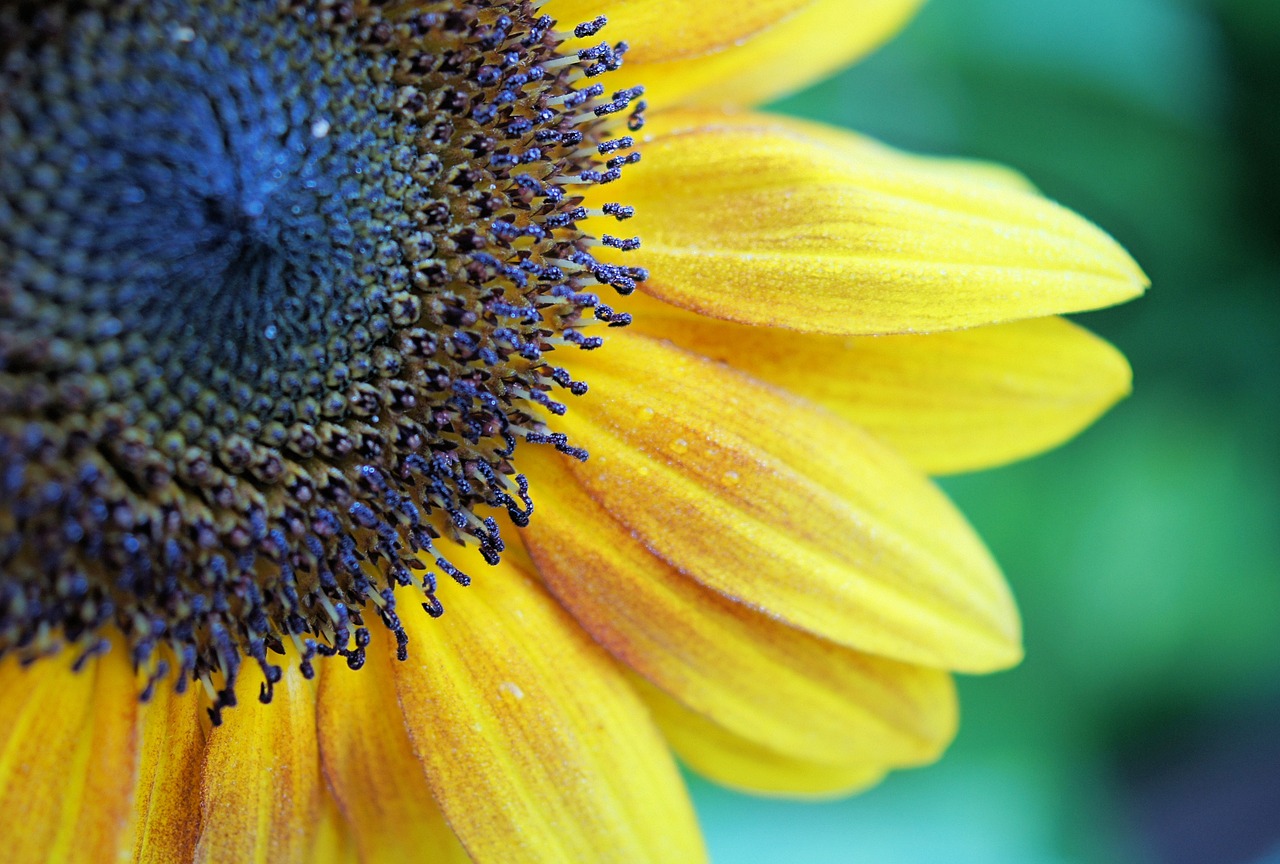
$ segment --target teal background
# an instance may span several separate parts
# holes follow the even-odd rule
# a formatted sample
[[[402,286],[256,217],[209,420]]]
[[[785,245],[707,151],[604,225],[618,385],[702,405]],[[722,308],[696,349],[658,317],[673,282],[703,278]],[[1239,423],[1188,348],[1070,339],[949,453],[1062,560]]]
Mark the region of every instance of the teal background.
[[[1078,318],[1124,350],[1135,368],[1135,394],[1073,443],[1027,463],[943,482],[1000,559],[1023,609],[1028,659],[1011,673],[961,680],[962,729],[952,751],[936,766],[898,774],[862,797],[808,804],[753,798],[690,779],[713,858],[718,862],[873,862],[877,864],[1066,864],[1102,862],[1169,864],[1280,864],[1280,387],[1280,1],[1232,0],[933,0],[901,36],[862,64],[775,106],[776,110],[825,120],[916,151],[994,159],[1020,168],[1048,195],[1092,218],[1130,249],[1154,282],[1145,300]]]

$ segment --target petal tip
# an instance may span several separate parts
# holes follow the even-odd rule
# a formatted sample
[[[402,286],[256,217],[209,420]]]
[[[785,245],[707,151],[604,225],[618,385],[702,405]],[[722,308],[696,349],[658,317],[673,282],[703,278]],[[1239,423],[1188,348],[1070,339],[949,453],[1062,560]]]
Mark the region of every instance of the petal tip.
[[[1007,602],[1003,602],[994,608],[988,607],[987,613],[979,620],[970,619],[970,638],[963,646],[955,645],[940,667],[955,673],[979,675],[992,673],[1009,669],[1019,665],[1024,657],[1021,617],[1011,595],[1005,594]]]
[[[1142,296],[1151,286],[1150,278],[1134,258],[1121,243],[1099,226],[1089,223],[1097,232],[1099,241],[1095,252],[1098,265],[1113,284],[1108,297],[1096,307],[1086,308],[1097,308],[1124,303]],[[1084,217],[1079,217],[1082,221],[1087,221]]]
[[[1143,295],[1151,286],[1151,279],[1134,258],[1117,243],[1117,248],[1122,258],[1122,262],[1124,277],[1130,292],[1125,299],[1133,299]]]

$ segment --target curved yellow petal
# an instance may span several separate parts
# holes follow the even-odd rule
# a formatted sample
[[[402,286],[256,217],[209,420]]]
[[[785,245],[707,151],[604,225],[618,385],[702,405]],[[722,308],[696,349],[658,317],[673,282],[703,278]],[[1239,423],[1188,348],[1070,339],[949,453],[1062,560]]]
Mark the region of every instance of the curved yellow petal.
[[[79,673],[70,671],[70,657],[42,660],[25,669],[12,655],[0,662],[0,693],[4,693],[4,710],[0,712],[0,834],[5,862],[95,862],[116,856],[118,847],[128,842],[137,762],[137,689],[127,653],[117,646],[110,653],[89,661]]]
[[[813,144],[827,149],[849,162],[869,166],[881,166],[887,170],[907,169],[914,173],[927,176],[932,171],[943,183],[963,179],[973,184],[1011,191],[1038,194],[1038,190],[1025,175],[1007,166],[987,161],[951,156],[932,156],[901,151],[868,137],[828,124],[793,117],[738,112],[719,114],[715,122],[739,125],[747,129],[756,128],[762,116],[778,124],[790,134],[801,136]],[[707,114],[688,111],[661,118],[649,132],[653,134],[670,134],[693,122],[700,122]]]
[[[315,842],[323,792],[316,729],[314,682],[304,679],[295,662],[283,663],[283,679],[275,686],[272,704],[264,705],[257,699],[255,675],[247,672],[239,688],[237,706],[223,712],[223,724],[213,728],[208,737],[201,789],[201,830],[195,853],[196,862],[304,862],[310,859]]]
[[[82,746],[87,746],[88,754],[82,769],[72,764],[62,766],[72,784],[64,794],[62,806],[67,814],[80,782],[77,772],[83,771],[83,786],[78,788],[80,794],[78,820],[64,858],[56,852],[50,855],[50,860],[94,862],[100,860],[96,850],[116,848],[128,835],[126,829],[131,825],[134,784],[138,767],[138,692],[136,679],[126,649],[119,642],[108,655],[97,658],[85,672],[94,679],[90,726],[81,731]]]
[[[592,458],[571,468],[593,498],[668,563],[711,588],[822,637],[856,649],[922,665],[968,671],[1005,667],[1020,658],[1018,618],[1008,590],[985,548],[947,499],[915,469],[862,431],[811,404],[786,395],[719,364],[646,337],[619,332],[606,347],[575,362],[574,368],[594,389],[557,422]]]
[[[622,73],[646,87],[646,95],[658,110],[681,104],[745,106],[759,103],[801,88],[853,62],[891,38],[911,17],[923,0],[755,0],[690,3],[679,0],[618,0],[605,4],[588,0],[552,0],[547,9],[567,29],[604,11],[610,23],[600,36],[611,41],[626,40],[630,46]]]
[[[572,861],[697,862],[705,858],[689,801],[670,756],[645,709],[611,661],[531,579],[505,560],[499,567],[471,566],[474,584],[442,596],[446,611],[441,620],[432,620],[414,604],[402,603],[399,612],[410,639],[408,661],[393,665],[398,693],[416,755],[426,768],[429,783],[451,826],[476,862],[511,864]],[[463,555],[449,554],[465,570]]]
[[[202,778],[205,736],[201,723],[202,701],[192,693],[176,695],[168,681],[158,686],[150,702],[141,708],[142,715],[139,772],[134,802],[136,824],[133,840],[133,860],[139,864],[167,864],[171,862],[192,860],[200,828],[200,800],[197,792]]]
[[[398,861],[425,860],[442,864],[464,864],[471,861],[445,822],[411,746],[400,707],[392,669],[394,646],[381,624],[371,621],[371,639],[364,668],[356,673],[341,667],[326,669],[320,681],[317,719],[323,771],[354,835],[360,861],[369,864]]]
[[[1051,317],[935,334],[874,337],[842,337],[749,326],[698,316],[652,300],[632,308],[637,331],[671,339],[678,345],[723,362],[823,406],[874,434],[929,473],[942,474],[992,467],[1042,452],[1070,439],[1131,391],[1132,372],[1123,355],[1103,340],[1064,319]]]
[[[734,602],[683,576],[648,551],[580,488],[554,457],[521,460],[535,491],[536,516],[522,535],[548,587],[594,638],[625,665],[692,709],[748,740],[794,758],[843,763],[872,761],[888,766],[934,760],[956,732],[956,700],[949,674],[887,660],[836,645]]]
[[[379,864],[407,860],[402,857],[361,857],[355,831],[356,826],[348,821],[334,797],[326,791],[322,795],[321,814],[317,824],[315,841],[308,864]],[[422,857],[426,860],[447,864],[447,859]]]
[[[784,754],[734,733],[689,709],[642,681],[636,681],[636,687],[648,705],[656,721],[677,755],[697,773],[719,784],[745,792],[800,798],[829,798],[852,794],[873,786],[883,778],[886,770],[873,762],[844,764],[811,761]]]
[[[1142,292],[1147,280],[1125,251],[1094,225],[1044,198],[976,174],[970,165],[951,172],[939,161],[907,157],[835,129],[813,134],[811,125],[768,116],[693,112],[655,118],[653,138],[644,144],[644,163],[598,193],[636,207],[625,230],[642,238],[642,248],[629,254],[603,249],[614,260],[647,267],[652,275],[643,290],[670,303],[716,318],[836,335],[933,332],[1095,308],[1128,300]]]

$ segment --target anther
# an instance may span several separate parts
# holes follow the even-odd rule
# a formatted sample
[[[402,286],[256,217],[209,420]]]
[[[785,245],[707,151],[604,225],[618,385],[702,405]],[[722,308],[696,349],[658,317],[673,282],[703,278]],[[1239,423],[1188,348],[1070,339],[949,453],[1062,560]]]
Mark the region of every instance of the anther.
[[[614,216],[619,222],[630,218],[634,215],[634,208],[630,206],[626,206],[616,203],[607,203],[602,206],[601,210],[602,214]]]
[[[588,38],[595,35],[606,25],[607,21],[606,16],[599,16],[589,22],[585,22],[580,24],[575,27],[573,32],[575,37],[580,38]]]
[[[629,239],[619,238],[607,234],[603,234],[600,239],[601,244],[624,251],[631,251],[640,248],[641,242],[639,237],[634,237]]]

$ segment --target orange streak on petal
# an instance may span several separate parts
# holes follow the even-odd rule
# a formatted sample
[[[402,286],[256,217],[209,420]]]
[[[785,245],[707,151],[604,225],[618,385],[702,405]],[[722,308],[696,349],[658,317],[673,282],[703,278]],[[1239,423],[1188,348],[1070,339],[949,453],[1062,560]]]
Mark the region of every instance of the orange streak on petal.
[[[98,658],[86,672],[94,677],[91,730],[87,730],[89,755],[85,768],[84,788],[77,825],[66,847],[66,861],[96,862],[101,860],[97,850],[116,849],[122,840],[128,840],[133,813],[134,785],[138,771],[139,707],[137,682],[123,643],[117,642],[110,654]]]
[[[223,712],[223,724],[211,730],[205,755],[202,790],[201,831],[194,859],[199,862],[303,862],[311,855],[322,799],[322,787],[315,719],[315,684],[304,679],[294,663],[285,663],[282,681],[276,685],[272,705],[262,705],[251,690],[257,676],[246,674],[238,693],[238,706]]]
[[[410,743],[393,678],[394,643],[378,622],[373,621],[365,666],[356,673],[336,665],[321,677],[318,702],[318,723],[323,769],[338,803],[346,815],[362,862],[405,861],[419,858],[443,864],[471,861],[445,822]]]
[[[154,864],[191,860],[200,830],[200,799],[196,791],[200,786],[204,757],[204,733],[201,726],[202,703],[196,693],[174,694],[169,682],[159,686],[151,702],[142,707],[139,771],[135,804],[136,820],[133,853],[135,862]]]
[[[628,666],[692,710],[774,752],[809,761],[873,762],[887,766],[917,763],[935,758],[955,733],[956,715],[954,688],[947,673],[896,662],[854,651],[797,629],[719,594],[680,574],[647,550],[578,486],[571,474],[551,458],[523,461],[537,495],[538,514],[523,535],[548,586],[594,638]]]
[[[552,862],[575,861],[696,862],[705,859],[689,802],[669,754],[643,706],[605,654],[526,576],[507,562],[496,567],[472,566],[473,585],[465,589],[450,589],[442,598],[447,612],[439,621],[402,602],[399,612],[410,638],[410,660],[394,666],[397,688],[414,748],[445,815],[470,853],[478,862]]]
[[[0,692],[5,693],[5,710],[0,713],[0,836],[4,836],[6,862],[95,861],[112,856],[129,829],[133,784],[136,771],[137,705],[133,676],[125,653],[118,646],[108,654],[90,661],[79,673],[70,672],[68,656],[43,660],[24,670],[13,656],[0,663]]]
[[[986,671],[1016,662],[1020,655],[1018,618],[1007,587],[982,543],[946,498],[916,470],[860,430],[803,400],[792,398],[728,368],[646,337],[618,332],[608,347],[574,362],[593,388],[560,423],[571,439],[591,452],[590,460],[570,466],[591,496],[669,564],[713,589],[841,645],[911,663],[967,671]]]

